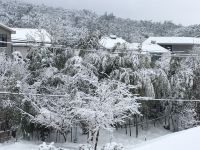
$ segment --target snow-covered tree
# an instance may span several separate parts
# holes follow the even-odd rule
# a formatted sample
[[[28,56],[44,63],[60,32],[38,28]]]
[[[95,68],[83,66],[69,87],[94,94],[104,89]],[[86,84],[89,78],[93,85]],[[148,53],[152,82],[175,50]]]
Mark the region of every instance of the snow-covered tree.
[[[89,134],[88,142],[92,144],[95,150],[97,146],[99,134],[100,129],[112,130],[112,127],[117,123],[124,123],[125,119],[130,117],[135,114],[139,114],[138,108],[139,106],[130,90],[131,89],[136,87],[132,86],[128,86],[124,83],[118,81],[110,80],[105,80],[98,83],[95,91],[91,93],[88,94],[77,92],[77,97],[74,102],[76,104],[74,109],[73,110],[74,114],[81,120],[79,121],[84,121],[87,125],[88,130]]]

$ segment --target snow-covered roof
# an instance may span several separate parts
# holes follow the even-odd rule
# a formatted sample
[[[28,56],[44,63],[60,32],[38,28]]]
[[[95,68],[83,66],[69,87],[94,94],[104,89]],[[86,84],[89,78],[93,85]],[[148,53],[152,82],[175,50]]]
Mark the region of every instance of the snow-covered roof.
[[[152,43],[163,44],[167,44],[182,45],[199,45],[200,43],[200,38],[190,37],[150,37],[145,41],[143,42],[148,44]]]
[[[144,44],[146,43],[142,44],[142,50],[143,52],[156,53],[170,53],[170,51],[157,44]]]
[[[140,43],[129,43],[131,44],[127,44],[127,49],[130,50],[137,50],[141,48],[141,49],[143,52],[156,53],[170,53],[170,51],[157,44],[152,44],[142,43],[142,47]]]
[[[1,27],[9,31],[13,34],[15,34],[15,30],[14,30],[11,28],[1,23],[0,22],[0,27]]]
[[[101,46],[107,49],[112,49],[113,48],[118,44],[126,44],[127,43],[124,39],[116,37],[116,36],[113,35],[109,37],[108,36],[102,37],[99,42]]]
[[[16,30],[16,34],[13,34],[11,37],[12,42],[16,42],[16,44],[31,42],[46,43],[51,43],[51,37],[50,35],[46,30],[42,29],[36,29],[20,28],[12,28],[15,32]]]
[[[109,36],[111,37],[104,37],[99,41],[100,45],[107,49],[110,49],[114,48],[117,44],[121,44],[119,46],[119,48],[124,47],[128,50],[139,50],[141,48],[143,52],[156,53],[169,53],[170,51],[157,44],[146,43],[142,43],[142,45],[141,47],[141,43],[129,43],[124,40],[121,38],[115,37],[117,36],[111,36],[113,37]]]

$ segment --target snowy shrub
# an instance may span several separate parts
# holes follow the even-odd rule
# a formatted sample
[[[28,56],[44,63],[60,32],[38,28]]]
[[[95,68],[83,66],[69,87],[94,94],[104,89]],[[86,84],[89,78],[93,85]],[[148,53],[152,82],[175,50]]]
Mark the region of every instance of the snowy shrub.
[[[104,146],[103,146],[102,150],[125,150],[123,146],[120,144],[118,144],[114,142],[110,143],[109,143]]]
[[[92,146],[89,144],[84,144],[79,146],[79,150],[93,150]]]
[[[15,61],[19,62],[24,63],[23,61],[23,57],[21,53],[22,52],[16,51],[12,53],[14,61]]]
[[[44,144],[39,145],[39,150],[56,150],[56,146],[55,148],[54,143],[52,143],[48,145],[44,142],[42,143]]]
[[[69,149],[57,148],[54,146],[54,142],[53,142],[48,145],[44,142],[43,144],[39,145],[39,150],[67,150]]]

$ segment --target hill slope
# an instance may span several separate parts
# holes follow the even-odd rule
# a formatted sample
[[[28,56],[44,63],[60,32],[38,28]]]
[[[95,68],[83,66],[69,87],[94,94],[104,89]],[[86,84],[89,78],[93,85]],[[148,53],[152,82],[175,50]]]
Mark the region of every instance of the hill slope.
[[[127,19],[118,18],[112,14],[105,13],[104,15],[100,16],[93,12],[86,10],[70,10],[59,8],[54,8],[43,5],[35,5],[27,3],[10,0],[0,0],[0,22],[8,25],[12,27],[40,28],[45,28],[54,36],[55,40],[60,41],[64,43],[75,43],[81,39],[86,37],[91,34],[97,33],[101,35],[105,35],[114,34],[118,36],[123,38],[129,42],[139,42],[143,40],[147,36],[195,36],[200,35],[200,26],[196,25],[187,27],[184,27],[180,25],[177,25],[169,21],[164,22],[164,23],[148,21],[139,21]]]

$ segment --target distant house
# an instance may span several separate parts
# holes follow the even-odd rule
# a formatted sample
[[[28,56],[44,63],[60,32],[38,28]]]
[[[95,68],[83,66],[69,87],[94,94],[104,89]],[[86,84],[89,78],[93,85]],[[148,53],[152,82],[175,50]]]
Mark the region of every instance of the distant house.
[[[35,29],[17,28],[11,28],[6,26],[2,24],[0,24],[0,52],[4,52],[11,56],[12,52],[17,51],[21,52],[22,56],[25,57],[30,49],[35,46],[50,46],[51,44],[51,37],[49,33],[46,30],[42,29]]]
[[[5,52],[9,55],[11,55],[12,51],[11,36],[11,35],[16,33],[14,30],[0,23],[0,52],[6,51]]]
[[[101,46],[105,49],[110,50],[116,50],[121,51],[125,50],[134,51],[138,51],[150,53],[157,53],[161,54],[166,53],[170,53],[170,51],[163,47],[157,44],[147,43],[130,43],[121,38],[114,36],[116,35],[110,35],[112,36],[106,36],[101,38],[99,42]]]
[[[195,47],[193,46],[197,46],[200,45],[200,38],[190,37],[150,37],[145,41],[142,43],[147,44],[157,44],[161,46],[166,49],[167,49],[172,52],[179,53],[190,53],[190,51]]]
[[[125,40],[114,35],[109,35],[111,36],[105,36],[100,39],[99,44],[104,48],[108,50],[112,50],[117,48],[118,46],[129,43],[125,41]]]
[[[16,34],[12,34],[11,36],[12,46],[12,52],[17,51],[21,52],[22,56],[25,57],[30,49],[35,46],[47,46],[45,47],[51,46],[51,37],[49,33],[46,30],[42,29],[36,29],[18,28],[12,28],[15,32],[16,30]]]

